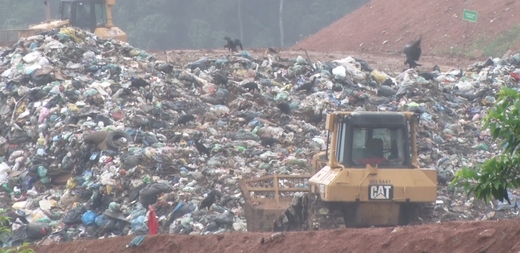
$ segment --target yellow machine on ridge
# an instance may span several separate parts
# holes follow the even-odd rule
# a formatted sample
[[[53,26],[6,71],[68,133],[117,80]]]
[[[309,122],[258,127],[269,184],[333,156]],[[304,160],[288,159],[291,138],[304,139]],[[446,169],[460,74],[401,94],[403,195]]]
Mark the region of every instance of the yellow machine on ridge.
[[[260,178],[244,179],[239,183],[246,202],[244,209],[249,231],[264,231],[268,230],[281,231],[327,229],[347,227],[391,226],[408,224],[417,214],[416,210],[424,204],[433,203],[437,198],[437,170],[420,168],[417,158],[416,130],[419,120],[419,115],[409,112],[335,112],[327,115],[326,126],[330,137],[327,143],[327,150],[314,155],[311,175],[273,175]]]
[[[48,1],[44,1],[46,8],[46,21],[39,24],[30,26],[28,29],[0,30],[0,46],[11,46],[17,42],[20,38],[32,36],[42,31],[70,26],[77,27],[91,32],[102,38],[112,38],[126,42],[128,39],[127,34],[119,28],[114,26],[112,16],[112,8],[115,4],[117,0],[61,0],[60,5],[60,20],[50,20],[50,7]]]

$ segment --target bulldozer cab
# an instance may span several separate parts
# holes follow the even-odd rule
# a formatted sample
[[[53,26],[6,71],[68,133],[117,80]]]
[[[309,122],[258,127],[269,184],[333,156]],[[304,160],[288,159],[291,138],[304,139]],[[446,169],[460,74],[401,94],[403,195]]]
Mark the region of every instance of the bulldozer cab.
[[[333,153],[333,159],[327,159],[331,168],[339,167],[364,169],[368,165],[376,166],[380,168],[415,168],[412,162],[412,158],[411,154],[416,152],[415,143],[409,139],[410,133],[408,128],[415,128],[415,120],[418,118],[411,116],[414,114],[369,112],[358,113],[354,113],[344,114],[332,114],[328,116],[327,129],[332,132],[331,141],[333,143],[329,151]],[[415,138],[414,132],[412,137]]]
[[[78,27],[82,29],[94,32],[97,27],[106,27],[107,18],[106,5],[104,0],[63,0],[60,4],[60,20],[69,20],[71,26]]]

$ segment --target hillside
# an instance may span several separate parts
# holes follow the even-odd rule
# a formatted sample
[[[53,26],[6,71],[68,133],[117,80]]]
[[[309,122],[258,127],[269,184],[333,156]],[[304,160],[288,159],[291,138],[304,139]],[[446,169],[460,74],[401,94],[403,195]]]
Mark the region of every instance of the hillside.
[[[407,42],[423,35],[422,49],[424,55],[443,55],[474,56],[478,59],[482,56],[500,56],[509,49],[520,49],[520,29],[518,25],[520,2],[516,1],[502,1],[498,0],[480,1],[471,0],[461,1],[447,0],[443,1],[374,0],[306,39],[295,44],[292,48],[297,49],[303,48],[307,50],[320,51],[364,51],[399,54]],[[474,10],[478,12],[478,19],[476,23],[472,23],[462,20],[463,9]]]

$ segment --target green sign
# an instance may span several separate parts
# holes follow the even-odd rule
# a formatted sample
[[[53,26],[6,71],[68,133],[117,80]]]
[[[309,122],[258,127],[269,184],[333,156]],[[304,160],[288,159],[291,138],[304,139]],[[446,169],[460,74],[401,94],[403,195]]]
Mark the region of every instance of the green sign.
[[[478,13],[475,11],[464,9],[463,12],[463,20],[465,20],[471,22],[477,22],[477,19]]]

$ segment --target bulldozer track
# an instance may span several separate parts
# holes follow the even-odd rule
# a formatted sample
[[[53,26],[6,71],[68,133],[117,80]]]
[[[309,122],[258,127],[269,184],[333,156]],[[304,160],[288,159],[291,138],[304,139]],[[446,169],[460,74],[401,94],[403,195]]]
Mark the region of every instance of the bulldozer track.
[[[333,208],[330,203],[327,203],[321,200],[319,196],[316,194],[309,193],[303,198],[307,198],[309,204],[307,214],[308,212],[308,221],[310,230],[317,230],[332,229],[345,228],[344,214],[340,208]]]

